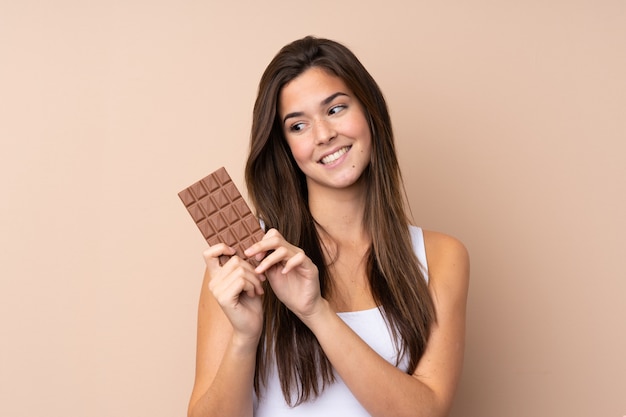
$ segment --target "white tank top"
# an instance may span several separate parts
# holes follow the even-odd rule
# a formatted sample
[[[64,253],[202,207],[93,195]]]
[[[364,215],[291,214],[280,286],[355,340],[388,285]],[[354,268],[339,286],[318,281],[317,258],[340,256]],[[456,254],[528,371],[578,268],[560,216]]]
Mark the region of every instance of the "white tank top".
[[[254,417],[369,417],[368,413],[356,399],[340,377],[335,373],[336,382],[325,389],[320,396],[313,400],[292,408],[285,402],[278,377],[275,364],[268,375],[268,384],[262,390],[261,399],[254,398]],[[340,318],[374,350],[382,357],[390,363],[395,365],[398,355],[391,333],[378,307],[361,311],[337,313]],[[422,229],[410,225],[410,231],[414,250],[419,261],[424,277],[428,281],[428,271]],[[400,360],[399,368],[406,372],[409,359],[405,357]]]

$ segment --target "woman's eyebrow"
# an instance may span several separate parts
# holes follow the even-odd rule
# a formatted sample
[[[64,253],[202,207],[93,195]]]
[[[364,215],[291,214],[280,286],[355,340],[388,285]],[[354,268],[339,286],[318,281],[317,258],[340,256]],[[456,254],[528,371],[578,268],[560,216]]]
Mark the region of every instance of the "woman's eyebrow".
[[[321,104],[323,106],[330,104],[336,97],[341,96],[347,96],[347,94],[342,92],[336,92],[322,101]]]
[[[336,98],[339,96],[348,96],[348,94],[341,92],[336,92],[323,100],[320,104],[320,106],[325,106],[329,104]],[[293,113],[288,113],[283,119],[283,124],[290,118],[303,116],[305,114],[302,112],[291,112]]]

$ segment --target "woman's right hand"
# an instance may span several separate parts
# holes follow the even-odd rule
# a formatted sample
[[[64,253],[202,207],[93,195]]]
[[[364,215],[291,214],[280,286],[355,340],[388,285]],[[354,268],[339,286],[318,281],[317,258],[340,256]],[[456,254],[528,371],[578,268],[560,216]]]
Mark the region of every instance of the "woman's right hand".
[[[265,279],[264,274],[257,274],[251,264],[238,256],[233,256],[221,267],[218,258],[223,255],[234,255],[236,250],[222,243],[211,246],[203,253],[210,278],[208,287],[219,304],[233,327],[234,335],[248,339],[258,341],[262,329],[263,319],[262,300],[263,292],[262,283]]]

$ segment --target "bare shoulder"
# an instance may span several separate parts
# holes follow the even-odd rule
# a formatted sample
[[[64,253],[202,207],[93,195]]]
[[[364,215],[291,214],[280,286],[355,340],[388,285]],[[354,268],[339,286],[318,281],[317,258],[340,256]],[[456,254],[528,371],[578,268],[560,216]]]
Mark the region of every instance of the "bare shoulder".
[[[452,236],[438,232],[424,230],[424,240],[428,266],[431,287],[434,289],[445,289],[454,293],[460,297],[466,297],[469,281],[469,271],[470,263],[468,251],[463,243],[458,239]]]
[[[428,263],[429,265],[443,261],[446,262],[452,261],[469,263],[469,254],[464,244],[458,239],[452,236],[439,232],[427,230],[424,230],[424,240],[428,258]]]

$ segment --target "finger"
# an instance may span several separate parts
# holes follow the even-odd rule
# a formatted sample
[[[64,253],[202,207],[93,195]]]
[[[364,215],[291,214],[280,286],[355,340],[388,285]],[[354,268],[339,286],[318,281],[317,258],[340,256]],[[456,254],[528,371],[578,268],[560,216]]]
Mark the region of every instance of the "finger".
[[[309,260],[308,258],[302,250],[300,250],[286,262],[281,272],[282,274],[286,274],[296,268],[300,266],[306,266],[306,264]]]
[[[242,296],[240,295],[245,294],[249,297],[252,298],[258,295],[259,296],[263,294],[263,289],[257,279],[256,281],[248,279],[243,278],[230,282],[229,286],[225,290],[233,299]]]
[[[247,291],[251,297],[255,294],[262,295],[264,291],[261,283],[266,279],[263,275],[256,274],[250,264],[237,257],[233,257],[223,268],[226,273],[221,279],[212,280],[209,284],[212,292],[217,293],[227,292],[232,297],[236,296],[243,291]]]
[[[263,295],[263,291],[261,287],[257,287],[250,281],[243,279],[236,279],[238,280],[229,281],[217,286],[213,290],[213,294],[218,303],[224,308],[231,308],[240,303],[242,296],[252,298]]]
[[[280,246],[287,245],[288,244],[282,235],[275,229],[270,229],[264,236],[261,240],[255,243],[245,250],[244,253],[247,257],[254,257],[259,254],[271,251],[275,249]]]
[[[203,256],[207,264],[217,261],[220,256],[225,255],[231,256],[235,254],[235,249],[223,243],[218,244],[209,246],[203,253]]]
[[[270,228],[266,233],[264,237],[264,239],[278,236],[282,238],[282,236],[280,232],[276,229],[274,228]]]
[[[261,273],[257,273],[254,266],[248,261],[243,259],[236,255],[234,255],[222,266],[229,272],[239,267],[243,267],[247,271],[255,275],[258,280],[262,282],[266,280],[265,275]]]
[[[265,272],[273,266],[287,261],[289,258],[289,252],[287,248],[283,247],[279,247],[265,257],[255,270],[256,273],[260,274]]]
[[[254,259],[257,263],[263,260],[268,252],[261,249],[260,248],[253,245],[248,248],[244,250],[244,255],[249,259]]]

